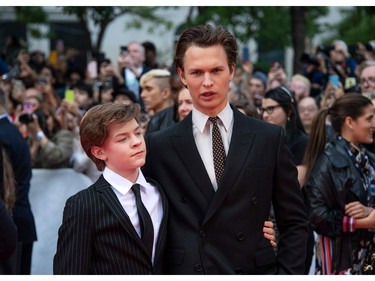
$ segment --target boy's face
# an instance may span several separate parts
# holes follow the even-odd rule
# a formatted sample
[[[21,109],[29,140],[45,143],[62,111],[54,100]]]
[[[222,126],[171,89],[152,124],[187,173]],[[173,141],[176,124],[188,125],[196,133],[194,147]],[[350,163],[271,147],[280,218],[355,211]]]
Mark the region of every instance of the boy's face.
[[[145,143],[141,129],[139,125],[135,119],[133,119],[129,122],[125,123],[112,123],[108,128],[108,136],[101,147],[95,147],[97,150],[94,155],[105,162],[107,167],[118,174],[128,179],[136,179],[138,173],[138,169],[145,164],[146,152],[146,148]]]

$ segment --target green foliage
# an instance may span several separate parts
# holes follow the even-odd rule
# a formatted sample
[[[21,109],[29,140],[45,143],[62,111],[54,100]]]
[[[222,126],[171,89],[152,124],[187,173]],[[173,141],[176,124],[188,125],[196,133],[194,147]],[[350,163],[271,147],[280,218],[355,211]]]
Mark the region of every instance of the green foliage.
[[[374,40],[375,20],[375,7],[356,7],[353,9],[348,10],[342,9],[341,13],[343,17],[341,22],[334,27],[337,29],[337,33],[336,38],[330,38],[333,39],[339,38],[343,40],[349,45],[353,45],[358,42],[361,42],[365,44],[370,40]]]
[[[289,7],[285,6],[269,6],[265,7],[257,6],[233,6],[219,7],[211,6],[209,7],[197,7],[198,11],[198,16],[189,23],[191,25],[208,23],[219,24],[223,26],[233,33],[240,43],[246,43],[251,37],[260,42],[263,50],[270,50],[276,47],[291,46],[291,32]],[[325,30],[326,27],[318,23],[318,19],[328,14],[328,7],[318,7],[312,6],[306,9],[306,36],[312,37],[314,35]]]
[[[16,21],[26,24],[31,24],[29,23],[35,24],[46,23],[48,20],[48,14],[44,11],[42,7],[34,6],[16,6],[18,7],[14,7],[16,15]],[[29,27],[28,30],[30,35],[35,38],[48,38],[49,34],[41,32],[37,27]]]
[[[36,6],[18,6],[13,8],[15,8],[16,15],[16,19],[18,22],[25,23],[46,23],[48,20],[48,16],[46,12],[44,11],[42,7]]]
[[[102,27],[107,25],[118,17],[126,14],[130,15],[135,16],[135,20],[126,27],[129,28],[134,28],[139,29],[143,27],[144,22],[152,22],[153,25],[162,25],[168,28],[172,28],[172,23],[165,19],[156,15],[156,13],[161,7],[153,7],[149,6],[137,7],[133,6],[125,7],[93,6],[91,7],[62,7],[64,13],[72,15],[76,15],[80,18],[87,19],[89,18],[93,20],[94,25]]]
[[[215,25],[221,25],[228,30],[241,42],[246,42],[258,32],[259,28],[259,21],[262,13],[260,7],[251,7],[247,6],[243,7],[237,6],[219,7],[211,6],[209,7],[198,7],[198,16],[191,21],[189,25],[203,24],[207,23],[211,23]]]
[[[260,51],[266,52],[281,48],[281,49],[285,46],[291,46],[291,35],[290,18],[289,7],[264,7],[262,10],[262,16],[259,22],[259,32],[255,35],[254,39],[256,39],[258,43]]]
[[[327,24],[323,24],[318,22],[319,19],[328,15],[329,11],[329,8],[325,6],[310,6],[306,11],[306,36],[310,38],[317,34],[322,33],[328,30],[331,26],[332,25]]]

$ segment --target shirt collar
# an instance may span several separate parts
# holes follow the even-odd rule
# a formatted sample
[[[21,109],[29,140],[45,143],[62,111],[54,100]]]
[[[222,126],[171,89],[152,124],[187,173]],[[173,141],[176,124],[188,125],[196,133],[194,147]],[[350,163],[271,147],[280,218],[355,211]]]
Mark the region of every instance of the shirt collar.
[[[0,119],[6,118],[11,122],[13,122],[10,116],[6,113],[2,114],[0,114]]]
[[[206,115],[199,111],[193,107],[192,114],[192,118],[193,122],[197,127],[202,134],[204,130],[208,120],[209,116]],[[228,130],[233,119],[233,111],[228,102],[226,106],[217,116],[220,118],[226,131],[228,131]]]
[[[116,173],[107,167],[106,166],[103,172],[103,176],[108,183],[110,183],[113,188],[123,195],[129,192],[134,183]],[[136,182],[137,183],[147,189],[148,188],[148,184],[141,170],[139,168],[139,174],[137,179]]]

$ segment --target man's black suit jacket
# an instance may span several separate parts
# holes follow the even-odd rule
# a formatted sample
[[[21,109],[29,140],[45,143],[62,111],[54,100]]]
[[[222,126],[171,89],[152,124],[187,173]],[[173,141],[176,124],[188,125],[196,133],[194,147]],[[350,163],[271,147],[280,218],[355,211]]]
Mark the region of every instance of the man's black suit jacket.
[[[305,261],[308,220],[297,177],[297,171],[285,142],[285,135],[282,128],[244,115],[233,107],[234,120],[233,131],[221,185],[215,193],[195,143],[192,127],[192,113],[179,123],[148,136],[146,142],[148,151],[146,163],[143,173],[159,182],[164,190],[169,202],[168,236],[166,254],[166,273],[179,274],[303,274]],[[272,201],[280,234],[277,257],[268,240],[264,238],[262,228],[269,215]]]
[[[155,253],[154,266],[152,266],[151,258],[134,228],[129,218],[108,182],[101,175],[95,183],[86,189],[69,198],[64,209],[63,222],[59,230],[59,236],[57,246],[57,251],[54,257],[54,274],[128,274],[161,274],[163,265],[163,260],[166,238],[166,225],[168,213],[167,201],[159,185],[154,181],[148,178],[145,179],[159,188],[161,195],[164,214],[161,224]]]

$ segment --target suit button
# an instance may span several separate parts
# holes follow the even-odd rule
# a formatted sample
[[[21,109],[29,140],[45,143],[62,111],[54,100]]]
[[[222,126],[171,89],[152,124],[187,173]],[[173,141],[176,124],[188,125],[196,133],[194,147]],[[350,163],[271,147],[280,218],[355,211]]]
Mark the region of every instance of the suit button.
[[[235,270],[235,274],[241,275],[242,273],[243,275],[243,269],[241,268],[236,268]]]
[[[251,199],[251,203],[254,205],[257,205],[258,203],[258,201],[256,197],[252,197]]]
[[[199,272],[203,271],[203,266],[201,264],[197,264],[195,265],[195,269],[198,273]]]
[[[202,238],[205,238],[207,235],[205,231],[201,230],[200,229],[199,234]]]
[[[245,238],[244,234],[242,232],[238,232],[240,233],[237,233],[237,239],[240,241],[244,240]]]
[[[179,201],[182,203],[186,203],[186,198],[185,197],[181,195],[179,198]]]

